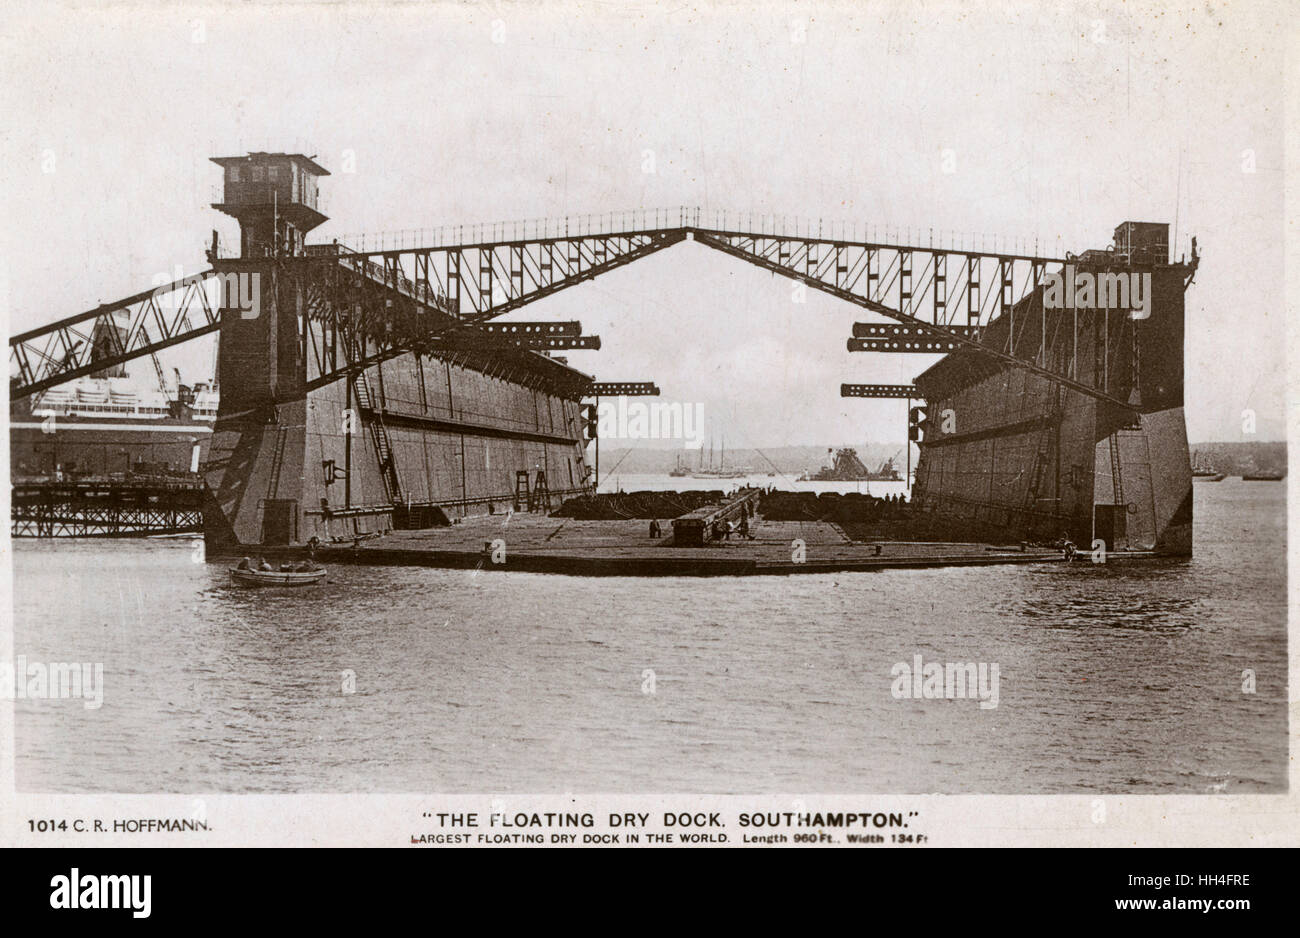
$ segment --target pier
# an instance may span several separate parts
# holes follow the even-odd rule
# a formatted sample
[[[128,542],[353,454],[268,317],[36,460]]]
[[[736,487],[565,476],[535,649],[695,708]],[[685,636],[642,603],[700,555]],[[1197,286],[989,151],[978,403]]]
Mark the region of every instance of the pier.
[[[157,477],[122,474],[115,477],[68,480],[51,479],[18,481],[12,487],[11,531],[12,537],[140,537],[203,532],[202,481],[196,477]]]
[[[674,519],[672,523],[674,545],[681,547],[701,547],[712,541],[718,540],[719,526],[729,524],[736,520],[748,518],[756,509],[760,494],[757,489],[746,489],[719,504],[703,506]]]

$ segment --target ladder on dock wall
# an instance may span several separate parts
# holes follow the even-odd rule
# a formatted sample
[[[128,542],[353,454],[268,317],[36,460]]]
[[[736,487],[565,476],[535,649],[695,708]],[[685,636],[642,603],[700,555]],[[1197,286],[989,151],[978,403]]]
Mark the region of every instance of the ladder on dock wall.
[[[1109,439],[1109,445],[1112,479],[1112,498],[1113,504],[1126,508],[1127,504],[1122,487],[1121,468],[1118,441],[1118,432],[1114,432]]]
[[[551,496],[544,469],[537,469],[535,484],[530,490],[530,478],[528,470],[517,470],[513,506],[515,511],[523,511],[534,512],[541,506],[545,512],[549,514],[551,503]]]
[[[525,505],[530,512],[532,509],[532,496],[530,492],[529,475],[528,470],[517,470],[513,508],[516,512],[524,510]]]
[[[277,427],[267,490],[267,499],[276,499],[286,443],[287,427]]]
[[[535,511],[541,505],[544,512],[549,514],[551,501],[547,479],[544,470],[538,468],[532,496],[529,500],[529,512]]]
[[[370,418],[366,421],[370,429],[372,441],[376,451],[387,500],[393,504],[398,504],[401,500],[400,482],[390,441],[383,420],[382,410],[374,406],[367,379],[363,372],[354,379],[354,390],[360,411]]]

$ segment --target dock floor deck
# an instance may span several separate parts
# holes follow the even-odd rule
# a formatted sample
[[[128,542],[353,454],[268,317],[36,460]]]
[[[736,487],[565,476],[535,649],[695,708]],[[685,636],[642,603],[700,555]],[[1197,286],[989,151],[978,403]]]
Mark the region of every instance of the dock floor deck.
[[[854,540],[833,522],[755,522],[752,539],[718,540],[702,547],[674,546],[670,532],[660,539],[650,539],[648,521],[585,521],[515,513],[509,520],[499,515],[473,519],[449,527],[412,531],[400,530],[354,545],[331,545],[317,549],[317,560],[328,562],[514,570],[589,575],[776,575],[890,568],[1056,562],[1063,560],[1060,551],[1011,547],[980,543]],[[490,550],[484,546],[503,541],[504,552]],[[796,540],[804,544],[801,560],[796,558]]]

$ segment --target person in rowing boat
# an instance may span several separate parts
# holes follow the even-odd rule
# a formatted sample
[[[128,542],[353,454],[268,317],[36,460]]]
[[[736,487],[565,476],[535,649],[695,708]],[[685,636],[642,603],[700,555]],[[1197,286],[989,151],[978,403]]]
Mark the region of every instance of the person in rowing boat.
[[[251,562],[249,557],[245,556],[240,562],[237,567],[237,569],[246,571],[251,569]]]
[[[264,557],[259,557],[259,560],[257,570],[265,572],[274,572],[274,568],[268,563]]]

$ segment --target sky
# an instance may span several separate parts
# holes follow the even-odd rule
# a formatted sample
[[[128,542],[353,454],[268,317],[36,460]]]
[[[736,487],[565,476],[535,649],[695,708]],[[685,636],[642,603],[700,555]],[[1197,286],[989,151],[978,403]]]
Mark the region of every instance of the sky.
[[[149,288],[160,275],[202,270],[211,229],[234,244],[238,226],[209,207],[221,173],[209,157],[259,150],[307,151],[333,173],[320,184],[329,221],[308,240],[445,225],[686,205],[1050,242],[1075,251],[1105,246],[1122,220],[1176,223],[1176,252],[1196,234],[1204,260],[1187,297],[1187,420],[1190,440],[1284,439],[1285,380],[1282,59],[1285,4],[978,4],[922,1],[892,3],[147,5],[108,9],[79,5],[7,5],[0,203],[7,224],[0,256],[0,302],[16,332]],[[934,361],[933,356],[848,353],[844,343],[863,311],[812,290],[796,304],[789,282],[697,244],[684,243],[528,307],[511,319],[579,319],[603,350],[568,352],[570,364],[603,380],[655,380],[667,400],[703,403],[706,421],[736,447],[903,441],[905,403],[839,398],[840,382],[904,383]],[[183,347],[161,357],[194,381],[208,376],[211,349]],[[1244,409],[1256,411],[1256,435],[1242,435]]]

